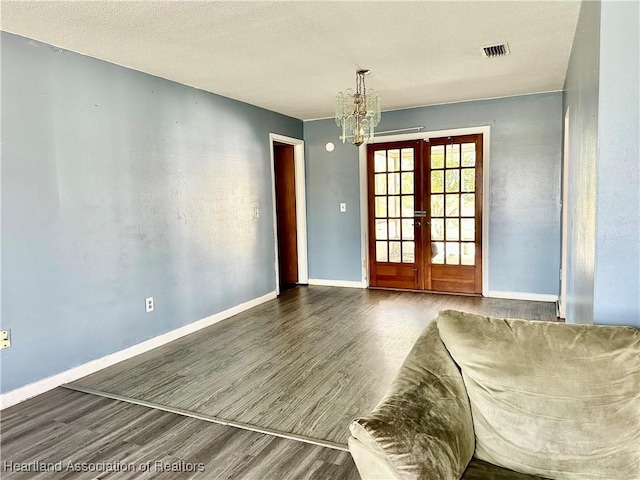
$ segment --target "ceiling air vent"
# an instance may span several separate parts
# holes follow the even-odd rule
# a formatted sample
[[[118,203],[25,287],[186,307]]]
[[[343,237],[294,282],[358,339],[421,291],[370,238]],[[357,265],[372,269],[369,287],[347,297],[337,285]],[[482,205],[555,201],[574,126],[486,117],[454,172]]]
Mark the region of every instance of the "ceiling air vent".
[[[509,48],[507,42],[499,44],[482,47],[482,52],[483,56],[489,58],[502,56],[510,54]]]

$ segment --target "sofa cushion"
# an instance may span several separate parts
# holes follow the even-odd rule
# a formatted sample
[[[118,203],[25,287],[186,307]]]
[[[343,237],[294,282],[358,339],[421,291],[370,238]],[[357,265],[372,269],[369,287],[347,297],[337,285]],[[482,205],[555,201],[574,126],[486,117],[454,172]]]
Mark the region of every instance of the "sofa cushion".
[[[458,368],[442,343],[436,323],[432,322],[419,337],[385,396],[370,414],[354,420],[349,426],[353,437],[348,444],[363,478],[446,479],[460,478],[473,454],[474,440],[471,412],[463,381]]]
[[[556,479],[637,479],[640,466],[640,332],[635,328],[569,324],[493,318],[452,311],[440,312],[437,322],[442,340],[456,363],[460,366],[470,402],[476,441],[476,458],[516,471]]]

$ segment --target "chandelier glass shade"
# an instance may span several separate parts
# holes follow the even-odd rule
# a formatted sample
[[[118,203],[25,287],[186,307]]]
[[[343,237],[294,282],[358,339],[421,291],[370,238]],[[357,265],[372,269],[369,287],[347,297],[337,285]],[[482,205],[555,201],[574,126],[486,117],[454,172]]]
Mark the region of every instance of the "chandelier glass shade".
[[[372,89],[367,90],[365,84],[364,76],[369,73],[369,70],[358,70],[356,73],[356,90],[348,89],[344,92],[339,92],[335,101],[335,120],[337,125],[342,127],[342,133],[341,138],[344,144],[347,139],[354,145],[358,146],[364,143],[368,143],[374,138],[374,129],[379,123],[381,115],[380,102],[380,98],[376,92]]]

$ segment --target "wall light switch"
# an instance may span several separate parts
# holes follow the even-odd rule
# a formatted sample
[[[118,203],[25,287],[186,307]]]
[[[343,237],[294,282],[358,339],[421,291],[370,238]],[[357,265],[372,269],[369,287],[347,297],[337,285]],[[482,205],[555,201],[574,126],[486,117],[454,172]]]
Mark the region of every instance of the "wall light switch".
[[[340,203],[340,212],[344,213],[345,212],[347,211],[347,207],[346,203],[342,202],[344,203]]]
[[[145,299],[145,303],[146,313],[148,313],[153,312],[154,308],[154,299],[153,297],[149,297]]]
[[[11,346],[10,334],[10,330],[4,330],[0,331],[0,349],[2,349],[7,348]]]

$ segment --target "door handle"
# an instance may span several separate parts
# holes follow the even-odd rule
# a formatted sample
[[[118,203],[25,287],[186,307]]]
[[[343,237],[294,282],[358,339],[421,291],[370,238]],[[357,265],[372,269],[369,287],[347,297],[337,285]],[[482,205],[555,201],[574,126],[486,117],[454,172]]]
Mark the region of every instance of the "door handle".
[[[414,222],[413,225],[415,227],[420,227],[421,223],[422,222],[417,221],[419,222]]]

